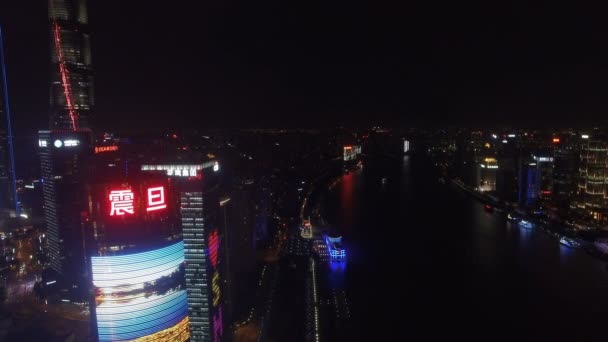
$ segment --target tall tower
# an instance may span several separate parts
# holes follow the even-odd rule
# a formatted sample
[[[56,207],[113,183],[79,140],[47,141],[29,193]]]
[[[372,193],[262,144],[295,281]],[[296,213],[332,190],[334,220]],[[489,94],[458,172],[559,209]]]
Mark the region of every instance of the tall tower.
[[[94,140],[89,121],[89,114],[93,105],[93,95],[90,41],[86,0],[49,0],[49,13],[51,58],[50,109],[50,121],[49,130],[39,130],[39,143],[43,187],[44,209],[48,238],[48,245],[51,268],[58,277],[58,285],[61,289],[62,299],[81,301],[89,295],[90,275],[87,256],[87,244],[89,231],[85,228],[86,220],[82,215],[87,212],[86,185],[91,181],[94,168],[93,145]]]
[[[50,29],[51,53],[50,119],[50,129],[75,130],[79,128],[90,128],[90,112],[94,104],[92,65],[91,55],[90,36],[88,28],[88,16],[86,0],[50,0],[48,9]]]
[[[16,190],[14,157],[10,111],[8,96],[8,90],[2,31],[0,26],[0,63],[1,67],[0,71],[1,75],[0,80],[0,208],[7,209],[14,209],[16,216],[20,216]]]

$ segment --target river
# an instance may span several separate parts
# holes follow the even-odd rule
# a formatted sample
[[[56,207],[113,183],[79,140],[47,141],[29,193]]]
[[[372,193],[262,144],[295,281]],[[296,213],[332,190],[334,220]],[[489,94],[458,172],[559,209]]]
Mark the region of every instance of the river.
[[[345,290],[348,295],[352,313],[348,340],[433,340],[444,337],[472,340],[600,340],[604,335],[603,327],[608,319],[608,273],[605,263],[581,251],[562,246],[556,239],[539,230],[526,230],[508,222],[503,214],[486,212],[482,204],[451,185],[439,184],[429,163],[424,156],[407,156],[400,160],[382,159],[367,160],[362,170],[342,176],[341,181],[323,197],[322,216],[342,232],[348,251],[348,264],[343,272]]]

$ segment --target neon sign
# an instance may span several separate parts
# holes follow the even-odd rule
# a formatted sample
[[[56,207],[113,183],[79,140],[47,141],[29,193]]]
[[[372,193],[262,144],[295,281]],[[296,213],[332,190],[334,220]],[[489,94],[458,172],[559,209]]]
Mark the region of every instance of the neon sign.
[[[134,196],[132,190],[115,190],[110,192],[109,198],[111,206],[110,216],[130,214],[134,214],[134,206],[133,204],[134,200]]]
[[[103,146],[95,147],[94,151],[95,153],[96,154],[105,152],[116,151],[118,150],[118,146],[114,145],[110,145],[112,146]]]
[[[219,242],[217,230],[214,230],[209,236],[209,254],[212,265],[214,269],[217,267],[218,254]]]
[[[222,312],[222,310],[221,306],[218,310],[218,312],[214,315],[213,320],[213,328],[214,342],[218,342],[223,334]]]
[[[220,293],[219,282],[219,275],[217,271],[215,271],[212,280],[213,301],[213,306],[215,307],[219,305],[221,292]]]
[[[121,190],[114,190],[110,192],[109,199],[111,207],[110,212],[110,216],[121,216],[127,214],[131,215],[135,213],[134,200],[134,194],[132,190],[128,189],[123,189]],[[151,187],[147,189],[147,202],[146,212],[154,211],[167,208],[165,193],[165,190],[163,186],[158,187]]]
[[[147,200],[148,206],[145,211],[153,211],[166,208],[167,206],[165,202],[164,187],[160,186],[161,187],[147,188],[148,202]]]
[[[221,294],[220,285],[220,276],[217,268],[219,244],[219,239],[217,230],[215,230],[209,234],[209,243],[208,252],[213,270],[212,285],[212,306],[217,310],[213,316],[213,330],[214,342],[219,342],[223,334],[222,311],[220,303]]]

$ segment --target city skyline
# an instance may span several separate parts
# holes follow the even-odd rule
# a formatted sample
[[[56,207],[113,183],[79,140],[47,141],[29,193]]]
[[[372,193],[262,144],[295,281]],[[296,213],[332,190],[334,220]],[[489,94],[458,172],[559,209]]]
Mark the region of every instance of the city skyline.
[[[450,124],[481,124],[504,123],[541,126],[552,124],[564,125],[597,124],[607,107],[601,95],[605,49],[597,43],[603,27],[593,27],[576,14],[584,9],[552,6],[549,13],[573,16],[571,21],[559,21],[548,18],[542,25],[535,19],[542,9],[496,8],[492,5],[449,5],[454,15],[433,16],[433,9],[425,5],[389,3],[384,7],[357,2],[347,5],[294,4],[294,9],[272,1],[254,6],[240,3],[199,4],[186,11],[131,2],[127,4],[106,2],[92,4],[90,26],[94,33],[92,55],[95,62],[97,91],[100,127],[109,130],[125,129],[119,122],[141,130],[160,129],[170,123],[176,127],[245,127],[249,126],[320,127],[339,124],[435,125],[438,120]],[[10,81],[14,84],[15,127],[19,136],[34,132],[29,124],[43,129],[46,109],[39,104],[47,94],[45,71],[51,47],[41,41],[47,36],[44,4],[26,9],[23,4],[10,3],[0,13],[15,13],[15,17],[0,17],[5,22]],[[133,124],[143,119],[150,123],[145,128]],[[27,21],[16,20],[21,13],[30,15]],[[19,44],[17,34],[32,44]]]
[[[445,339],[491,340],[497,336],[511,340],[594,340],[604,335],[608,280],[608,122],[604,120],[608,49],[601,43],[605,31],[574,6],[528,7],[511,4],[316,2],[202,2],[175,5],[134,1],[49,0],[42,13],[40,4],[0,4],[0,341],[149,342],[298,342]]]

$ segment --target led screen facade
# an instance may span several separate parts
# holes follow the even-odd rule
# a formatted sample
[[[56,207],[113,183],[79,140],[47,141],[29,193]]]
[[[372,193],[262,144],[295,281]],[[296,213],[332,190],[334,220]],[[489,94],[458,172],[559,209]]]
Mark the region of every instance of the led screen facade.
[[[144,252],[123,255],[91,257],[91,261],[95,299],[96,318],[99,341],[186,341],[189,337],[187,296],[184,277],[184,245],[181,241],[166,247]]]

